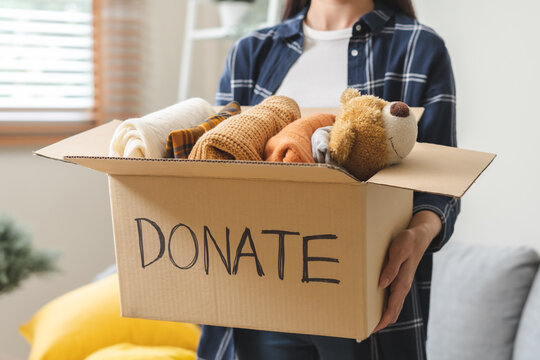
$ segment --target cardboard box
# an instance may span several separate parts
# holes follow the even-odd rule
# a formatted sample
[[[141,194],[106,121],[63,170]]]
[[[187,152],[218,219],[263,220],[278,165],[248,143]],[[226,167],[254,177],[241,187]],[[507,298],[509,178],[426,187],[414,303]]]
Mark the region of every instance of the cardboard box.
[[[360,182],[340,169],[323,164],[284,164],[257,162],[207,161],[111,158],[107,157],[109,141],[120,121],[114,121],[38,150],[36,154],[81,165],[108,174],[123,316],[363,339],[367,337],[381,318],[385,294],[378,286],[378,280],[390,239],[408,224],[411,216],[413,190],[461,197],[469,187],[495,157],[491,154],[420,143],[401,164],[384,169],[365,182]],[[314,110],[303,109],[304,115]]]

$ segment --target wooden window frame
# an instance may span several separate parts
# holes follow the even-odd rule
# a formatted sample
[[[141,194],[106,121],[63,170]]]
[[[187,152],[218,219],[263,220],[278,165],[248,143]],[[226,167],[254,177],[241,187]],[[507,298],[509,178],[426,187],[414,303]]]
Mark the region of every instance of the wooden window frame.
[[[102,53],[101,49],[102,29],[102,0],[92,0],[93,53],[94,97],[94,106],[92,110],[93,120],[89,121],[0,121],[0,148],[28,146],[44,146],[89,129],[104,123],[103,109],[102,72]],[[39,113],[41,111],[68,111],[65,109],[49,109],[45,110],[33,109],[24,109],[24,111]],[[0,111],[10,111],[8,108]],[[22,109],[10,109],[13,111]]]

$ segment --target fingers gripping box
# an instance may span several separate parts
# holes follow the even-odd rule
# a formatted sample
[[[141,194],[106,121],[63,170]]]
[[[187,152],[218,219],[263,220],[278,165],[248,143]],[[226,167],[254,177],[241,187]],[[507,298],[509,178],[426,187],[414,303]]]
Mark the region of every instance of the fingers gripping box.
[[[385,294],[377,285],[389,242],[411,219],[413,190],[461,197],[494,158],[491,154],[418,142],[409,156],[400,164],[383,169],[366,182],[360,182],[341,169],[323,164],[292,164],[236,161],[202,161],[166,159],[107,158],[109,141],[120,121],[113,121],[37,151],[38,155],[77,164],[108,174],[122,310],[122,316],[362,339],[366,338],[378,322],[382,313]],[[303,109],[304,115],[315,110]]]

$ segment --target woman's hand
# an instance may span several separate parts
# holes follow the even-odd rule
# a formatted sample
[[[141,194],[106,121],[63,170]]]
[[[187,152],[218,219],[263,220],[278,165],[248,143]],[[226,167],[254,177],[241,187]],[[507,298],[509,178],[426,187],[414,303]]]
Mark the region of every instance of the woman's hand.
[[[390,285],[390,293],[385,310],[378,325],[374,328],[373,332],[379,331],[389,325],[396,322],[403,306],[404,300],[410,289],[413,281],[416,270],[421,259],[432,240],[440,231],[442,227],[442,222],[437,214],[428,210],[423,210],[415,214],[410,223],[408,228],[400,232],[393,240],[389,248],[387,256],[387,262],[381,273],[379,284],[382,288],[386,288]]]

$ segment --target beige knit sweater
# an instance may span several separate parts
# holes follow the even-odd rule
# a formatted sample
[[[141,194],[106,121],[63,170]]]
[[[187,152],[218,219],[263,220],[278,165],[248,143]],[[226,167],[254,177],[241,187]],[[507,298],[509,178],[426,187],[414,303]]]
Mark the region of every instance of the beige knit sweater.
[[[262,161],[266,142],[288,124],[300,117],[300,109],[295,101],[285,96],[271,96],[259,104],[239,114],[226,119],[214,128],[203,135],[196,143],[188,158],[193,159],[247,160],[256,161]]]

